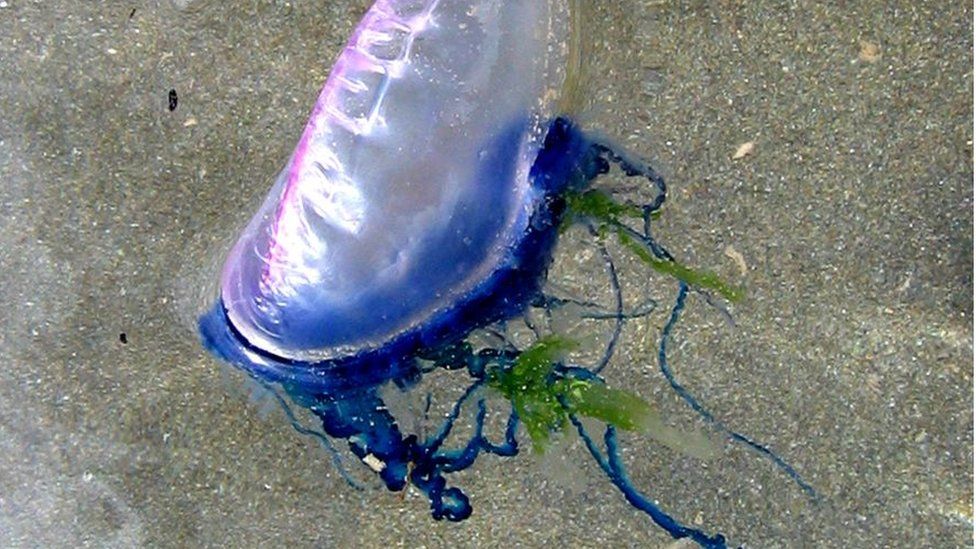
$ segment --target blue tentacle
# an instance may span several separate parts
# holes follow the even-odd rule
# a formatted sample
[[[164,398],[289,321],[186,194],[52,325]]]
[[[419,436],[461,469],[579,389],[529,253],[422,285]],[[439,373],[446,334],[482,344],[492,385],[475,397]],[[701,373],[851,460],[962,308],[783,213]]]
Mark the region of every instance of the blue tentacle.
[[[607,449],[605,457],[576,415],[570,415],[570,419],[595,461],[632,506],[647,514],[659,526],[665,530],[675,539],[690,538],[706,549],[723,549],[727,546],[723,534],[709,535],[698,529],[683,525],[638,491],[633,485],[620,458],[615,427],[607,426],[604,437],[604,441]]]
[[[760,443],[745,435],[731,429],[703,406],[685,387],[678,382],[668,362],[667,355],[667,344],[684,308],[689,289],[688,284],[679,281],[679,290],[669,318],[663,329],[658,352],[658,362],[661,371],[673,390],[694,410],[707,422],[715,428],[726,434],[732,440],[742,444],[771,461],[784,472],[812,499],[818,499],[818,495],[814,488],[802,478],[795,468],[767,446]]]

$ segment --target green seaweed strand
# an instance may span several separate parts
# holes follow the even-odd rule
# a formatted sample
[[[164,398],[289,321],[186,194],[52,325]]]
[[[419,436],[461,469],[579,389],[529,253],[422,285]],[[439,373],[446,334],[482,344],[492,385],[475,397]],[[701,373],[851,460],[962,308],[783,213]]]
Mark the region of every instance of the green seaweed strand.
[[[708,271],[699,271],[674,260],[666,260],[655,257],[644,243],[632,236],[631,231],[620,218],[634,218],[639,219],[643,217],[643,211],[639,206],[619,203],[604,192],[597,190],[589,190],[584,192],[569,192],[566,198],[567,208],[577,216],[587,217],[599,222],[598,230],[602,235],[609,231],[615,232],[621,245],[632,252],[643,262],[658,272],[675,278],[695,287],[714,290],[733,303],[740,300],[743,294],[742,289],[734,287],[725,282],[715,273]]]
[[[494,370],[489,376],[489,385],[501,393],[512,402],[533,443],[533,449],[538,453],[543,452],[552,434],[561,431],[566,425],[570,415],[594,418],[624,430],[642,430],[655,415],[651,406],[637,395],[623,390],[609,388],[599,380],[584,380],[555,373],[555,368],[564,354],[576,346],[575,342],[559,337],[547,337],[520,353],[510,368]]]

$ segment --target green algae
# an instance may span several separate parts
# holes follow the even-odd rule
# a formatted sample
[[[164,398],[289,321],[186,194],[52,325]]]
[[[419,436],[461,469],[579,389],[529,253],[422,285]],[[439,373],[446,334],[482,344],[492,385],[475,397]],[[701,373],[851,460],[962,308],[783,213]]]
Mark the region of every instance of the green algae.
[[[654,270],[682,281],[691,286],[717,292],[731,302],[736,302],[743,297],[743,289],[728,284],[713,272],[694,269],[672,259],[662,259],[655,256],[646,242],[640,240],[640,236],[624,223],[622,219],[643,219],[644,211],[640,206],[617,202],[605,192],[592,189],[582,192],[567,192],[566,201],[568,210],[577,217],[588,218],[597,222],[597,231],[602,236],[615,233],[621,245]],[[651,214],[652,220],[660,216],[660,210]],[[570,223],[572,218],[567,218]]]
[[[643,430],[656,415],[650,405],[633,393],[608,387],[598,379],[579,379],[555,371],[564,354],[577,346],[573,341],[558,337],[550,337],[543,339],[521,353],[510,368],[494,370],[489,377],[489,384],[512,402],[532,441],[535,452],[544,451],[552,434],[561,431],[567,424],[570,415],[594,418],[624,430],[636,431]]]

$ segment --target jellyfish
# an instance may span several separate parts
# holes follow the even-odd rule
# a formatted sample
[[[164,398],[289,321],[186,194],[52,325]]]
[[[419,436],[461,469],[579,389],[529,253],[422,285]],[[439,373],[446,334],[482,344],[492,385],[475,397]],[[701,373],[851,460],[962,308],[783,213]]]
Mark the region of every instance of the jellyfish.
[[[297,430],[318,437],[332,453],[341,442],[393,492],[412,485],[426,496],[433,519],[464,520],[474,511],[468,495],[447,477],[472,466],[481,455],[517,456],[521,424],[536,449],[544,448],[552,433],[575,429],[599,467],[628,502],[675,538],[690,538],[705,547],[725,547],[724,535],[688,526],[664,511],[631,483],[619,454],[617,430],[643,430],[656,419],[652,408],[636,394],[608,386],[601,374],[612,356],[623,322],[643,312],[625,310],[612,261],[606,263],[617,306],[604,310],[585,300],[575,302],[594,317],[609,319],[615,326],[601,361],[585,367],[565,359],[574,342],[559,335],[541,335],[533,345],[475,345],[471,335],[539,309],[548,316],[568,302],[543,291],[556,243],[567,225],[581,224],[596,238],[612,238],[646,265],[676,280],[679,292],[659,346],[659,363],[672,388],[717,429],[773,460],[807,490],[799,474],[766,447],[725,427],[676,381],[667,363],[666,344],[690,291],[735,300],[738,291],[712,275],[685,267],[652,236],[652,225],[666,200],[666,182],[650,167],[608,141],[585,132],[573,115],[580,96],[583,3],[579,0],[378,0],[367,12],[334,65],[296,147],[263,203],[230,251],[222,271],[219,300],[198,321],[202,342],[214,355],[287,395],[278,397]],[[406,392],[433,370],[456,370],[471,381],[440,427],[429,436],[407,432],[384,401],[381,390],[391,384]],[[612,169],[645,181],[655,196],[646,205],[620,202],[596,183]],[[495,441],[485,432],[487,390],[503,396],[510,404],[503,434]],[[472,435],[451,444],[452,429],[469,402],[476,408]],[[299,425],[287,402],[311,411],[321,424],[321,433]],[[605,425],[602,440],[588,431],[581,418],[593,418]]]

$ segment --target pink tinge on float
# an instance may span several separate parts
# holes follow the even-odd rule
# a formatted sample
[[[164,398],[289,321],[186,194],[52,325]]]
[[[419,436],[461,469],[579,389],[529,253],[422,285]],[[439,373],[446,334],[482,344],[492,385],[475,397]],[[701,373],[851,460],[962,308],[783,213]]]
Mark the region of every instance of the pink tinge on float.
[[[335,64],[289,163],[230,254],[222,278],[222,299],[234,328],[256,348],[290,360],[327,360],[375,348],[420,325],[505,265],[543,196],[531,188],[529,170],[543,142],[547,126],[554,117],[567,72],[570,8],[562,1],[517,0],[378,2],[369,10]]]

